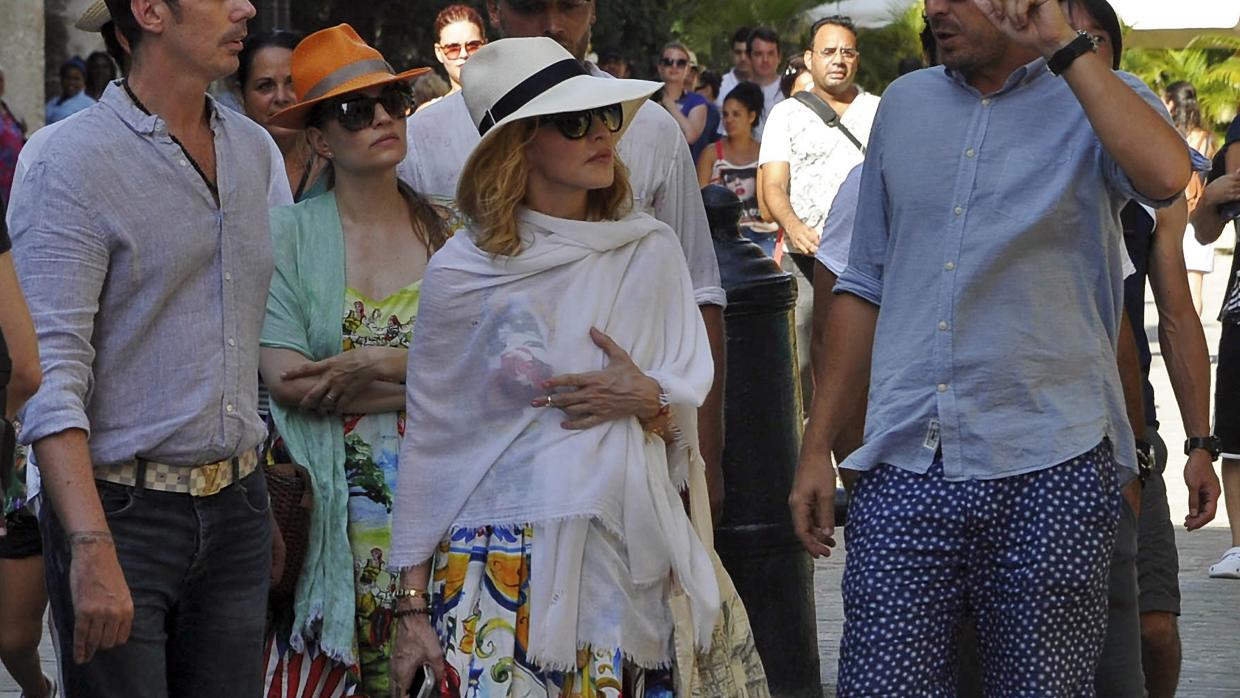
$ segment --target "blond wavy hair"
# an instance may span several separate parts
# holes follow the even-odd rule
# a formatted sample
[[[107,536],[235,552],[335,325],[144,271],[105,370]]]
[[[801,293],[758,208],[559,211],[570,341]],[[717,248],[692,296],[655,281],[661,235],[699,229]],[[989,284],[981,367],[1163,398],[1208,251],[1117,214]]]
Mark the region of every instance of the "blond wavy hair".
[[[522,250],[517,214],[526,196],[528,177],[525,149],[533,139],[538,127],[537,118],[530,118],[504,125],[475,149],[464,166],[457,190],[457,205],[475,229],[474,243],[483,251],[499,256],[514,256]],[[614,179],[610,187],[588,191],[587,220],[615,220],[627,215],[632,206],[632,194],[627,169],[617,156],[613,159]]]

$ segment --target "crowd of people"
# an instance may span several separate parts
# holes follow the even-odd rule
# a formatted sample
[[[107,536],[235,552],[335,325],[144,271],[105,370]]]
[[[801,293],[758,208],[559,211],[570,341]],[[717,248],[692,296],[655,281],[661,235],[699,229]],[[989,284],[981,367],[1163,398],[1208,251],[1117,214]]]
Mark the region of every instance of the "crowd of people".
[[[1200,275],[1212,271],[1214,242],[1240,209],[1240,117],[1216,149],[1189,83],[1172,83],[1161,96],[1120,70],[1122,28],[1107,0],[1033,4],[926,0],[925,53],[879,96],[860,88],[858,30],[846,16],[820,18],[785,65],[781,36],[766,26],[735,31],[729,71],[704,70],[690,46],[672,41],[654,59],[657,81],[633,80],[634,63],[615,50],[588,61],[595,0],[524,3],[444,6],[432,23],[442,86],[429,68],[395,69],[347,23],[313,32],[246,33],[255,11],[247,0],[98,0],[76,25],[101,36],[108,51],[64,64],[45,127],[32,134],[0,99],[0,330],[12,364],[4,416],[18,419],[27,466],[5,478],[5,535],[0,538],[0,659],[27,696],[750,696],[770,695],[745,608],[712,546],[722,504],[724,293],[699,188],[722,184],[741,201],[740,230],[796,280],[794,326],[805,410],[803,447],[789,501],[792,527],[809,555],[832,554],[837,478],[850,490],[838,696],[964,695],[1174,696],[1180,673],[1178,561],[1164,478],[1169,450],[1159,437],[1144,314],[1147,280],[1155,299],[1161,348],[1184,425],[1189,531],[1211,522],[1224,489],[1234,543],[1209,573],[1240,580],[1240,284],[1230,283],[1224,303],[1213,431]],[[60,675],[44,677],[36,650],[49,604]],[[295,506],[281,506],[288,471],[303,482]],[[207,92],[223,79],[237,92],[235,110]]]

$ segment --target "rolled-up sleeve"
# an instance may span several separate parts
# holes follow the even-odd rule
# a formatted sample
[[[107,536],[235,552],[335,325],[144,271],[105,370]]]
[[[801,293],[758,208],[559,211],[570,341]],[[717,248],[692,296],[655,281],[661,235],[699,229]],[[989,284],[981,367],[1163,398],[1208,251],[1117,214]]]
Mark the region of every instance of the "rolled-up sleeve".
[[[1104,176],[1111,189],[1126,198],[1138,201],[1154,208],[1164,208],[1174,203],[1180,194],[1164,199],[1153,199],[1139,192],[1119,164],[1100,142],[1096,145]],[[1139,77],[1118,70],[1116,75],[1140,96],[1148,105],[1168,123],[1172,123],[1170,115],[1162,101]],[[1184,146],[1188,152],[1194,170],[1201,170],[1200,156],[1185,141]]]
[[[697,305],[726,306],[726,296],[721,285],[719,269],[692,158],[680,132],[676,129],[674,141],[668,144],[668,150],[675,153],[667,157],[668,167],[660,187],[654,192],[652,204],[653,216],[672,227],[677,234],[687,263]]]
[[[90,429],[85,407],[93,385],[92,365],[96,354],[91,339],[109,263],[109,247],[91,212],[80,198],[69,195],[81,189],[62,172],[39,161],[27,173],[28,192],[42,192],[18,203],[14,210],[12,234],[16,267],[37,332],[43,376],[40,388],[23,408],[21,442],[28,445],[69,429]]]
[[[855,220],[853,226],[847,266],[839,277],[833,292],[853,294],[875,305],[881,305],[885,267],[889,246],[890,231],[888,197],[883,174],[882,157],[883,152],[881,120],[883,108],[880,104],[879,113],[874,122],[861,175]]]

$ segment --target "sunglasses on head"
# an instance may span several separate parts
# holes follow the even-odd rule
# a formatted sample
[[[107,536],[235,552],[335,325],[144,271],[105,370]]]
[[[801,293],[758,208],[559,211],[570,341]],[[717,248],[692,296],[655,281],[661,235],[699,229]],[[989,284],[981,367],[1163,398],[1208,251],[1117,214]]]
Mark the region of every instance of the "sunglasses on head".
[[[438,47],[449,60],[455,60],[460,57],[462,50],[466,50],[468,55],[471,55],[479,50],[486,42],[483,40],[473,40],[461,43],[439,44]]]
[[[615,133],[619,131],[623,123],[624,117],[621,103],[582,111],[563,113],[538,117],[540,126],[550,124],[555,126],[565,138],[572,140],[584,138],[590,130],[593,120],[596,115],[611,133]]]
[[[404,119],[411,115],[414,109],[414,102],[410,88],[402,82],[385,86],[378,96],[354,95],[336,102],[328,107],[327,114],[338,121],[348,131],[361,131],[373,123],[375,115],[375,105],[379,104],[392,119]]]

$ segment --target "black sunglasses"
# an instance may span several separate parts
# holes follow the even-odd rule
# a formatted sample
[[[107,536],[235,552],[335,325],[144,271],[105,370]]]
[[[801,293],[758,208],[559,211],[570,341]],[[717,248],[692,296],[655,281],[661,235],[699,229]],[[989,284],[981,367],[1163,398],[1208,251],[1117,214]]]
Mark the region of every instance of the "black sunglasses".
[[[553,124],[565,138],[572,140],[584,138],[589,131],[596,115],[612,134],[618,132],[622,126],[624,118],[622,104],[614,104],[606,106],[587,110],[549,115],[539,117],[539,125]]]
[[[663,57],[658,60],[660,66],[666,67],[670,67],[674,66],[683,68],[689,65],[689,60],[684,58],[674,59]]]
[[[385,86],[377,97],[358,95],[348,97],[329,106],[327,111],[328,115],[336,119],[348,131],[361,131],[373,123],[375,115],[375,105],[379,104],[392,119],[404,119],[411,115],[414,109],[414,99],[408,86],[402,83]]]

